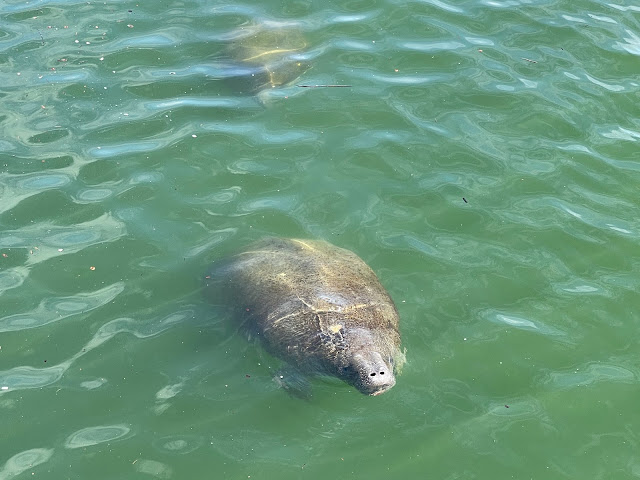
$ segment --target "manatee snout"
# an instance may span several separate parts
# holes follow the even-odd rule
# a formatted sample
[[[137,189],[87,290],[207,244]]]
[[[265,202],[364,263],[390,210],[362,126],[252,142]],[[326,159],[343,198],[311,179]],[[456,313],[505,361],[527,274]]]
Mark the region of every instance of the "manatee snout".
[[[389,361],[385,361],[379,352],[359,352],[353,356],[352,363],[349,369],[352,370],[352,383],[361,393],[374,396],[383,393],[394,386],[396,382],[393,367]]]

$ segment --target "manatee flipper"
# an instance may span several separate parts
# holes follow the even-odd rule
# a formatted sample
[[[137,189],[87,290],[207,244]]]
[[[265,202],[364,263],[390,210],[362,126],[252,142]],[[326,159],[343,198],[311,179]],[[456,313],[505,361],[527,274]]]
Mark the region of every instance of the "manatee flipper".
[[[285,365],[276,374],[274,381],[290,395],[306,400],[310,400],[312,396],[312,387],[310,382],[306,376],[297,369],[289,365]]]

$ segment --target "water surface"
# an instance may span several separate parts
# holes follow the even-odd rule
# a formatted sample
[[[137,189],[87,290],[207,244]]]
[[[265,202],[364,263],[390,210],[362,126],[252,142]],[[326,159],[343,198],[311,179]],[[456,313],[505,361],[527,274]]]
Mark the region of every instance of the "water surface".
[[[0,318],[0,478],[46,478],[387,478],[394,475],[455,479],[627,479],[640,477],[638,303],[640,284],[638,188],[640,8],[617,1],[387,1],[226,3],[217,1],[3,1],[0,10]],[[358,253],[377,273],[398,306],[408,361],[394,389],[376,398],[365,397],[338,381],[316,380],[311,402],[289,397],[271,380],[280,363],[238,334],[223,311],[202,297],[202,276],[210,263],[264,235],[322,238]],[[243,29],[257,26],[300,31],[308,43],[291,57],[306,67],[276,89],[264,84],[264,69],[230,56],[228,47]],[[346,88],[302,88],[297,85],[328,85]]]

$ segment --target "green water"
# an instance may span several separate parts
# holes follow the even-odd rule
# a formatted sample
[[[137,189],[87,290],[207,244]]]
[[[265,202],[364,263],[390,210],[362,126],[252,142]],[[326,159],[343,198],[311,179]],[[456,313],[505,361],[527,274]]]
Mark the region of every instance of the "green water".
[[[484,479],[640,479],[639,221],[640,139],[640,8],[621,1],[306,1],[238,3],[160,0],[88,2],[2,0],[0,10],[0,479],[383,478]],[[290,397],[271,380],[280,364],[236,332],[226,315],[202,296],[202,276],[211,262],[264,235],[322,238],[358,253],[375,271],[398,305],[407,363],[394,389],[378,397],[365,397],[341,382],[316,379],[311,402]],[[308,43],[295,59],[311,66],[284,86],[268,90],[239,59],[225,58],[225,48],[242,26],[273,24],[302,31]],[[347,88],[304,88],[300,85],[343,84]]]

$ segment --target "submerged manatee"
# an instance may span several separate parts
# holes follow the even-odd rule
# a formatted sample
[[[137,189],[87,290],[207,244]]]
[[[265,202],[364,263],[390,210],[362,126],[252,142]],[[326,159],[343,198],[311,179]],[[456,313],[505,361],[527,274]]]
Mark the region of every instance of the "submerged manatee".
[[[300,55],[307,46],[307,42],[300,30],[291,25],[274,22],[266,22],[261,24],[245,26],[239,28],[231,34],[231,38],[225,49],[225,56],[234,64],[226,72],[227,82],[235,91],[243,93],[256,93],[287,84],[295,80],[308,69],[309,65],[301,59]]]
[[[341,379],[368,395],[379,395],[395,385],[395,374],[404,362],[404,355],[400,349],[399,318],[395,305],[371,269],[354,253],[323,241],[268,238],[254,244],[213,270],[212,276],[220,280],[243,315],[245,326],[259,338],[268,351],[304,373],[332,375]]]

